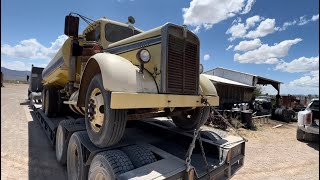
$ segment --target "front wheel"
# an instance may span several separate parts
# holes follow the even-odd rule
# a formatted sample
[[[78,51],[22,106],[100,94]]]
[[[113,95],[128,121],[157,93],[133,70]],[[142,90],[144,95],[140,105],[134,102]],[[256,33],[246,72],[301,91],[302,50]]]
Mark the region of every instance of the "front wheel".
[[[186,130],[188,131],[196,129],[202,126],[207,120],[209,116],[210,111],[210,107],[199,107],[197,108],[189,111],[183,112],[179,115],[175,116],[172,117],[172,119],[175,124],[175,125],[184,130]]]
[[[124,133],[127,119],[127,111],[125,110],[111,109],[110,106],[111,96],[111,92],[104,89],[102,82],[102,78],[101,74],[97,74],[91,81],[88,88],[86,96],[85,107],[85,122],[88,135],[91,141],[97,146],[102,148],[110,146],[116,144],[122,137]]]

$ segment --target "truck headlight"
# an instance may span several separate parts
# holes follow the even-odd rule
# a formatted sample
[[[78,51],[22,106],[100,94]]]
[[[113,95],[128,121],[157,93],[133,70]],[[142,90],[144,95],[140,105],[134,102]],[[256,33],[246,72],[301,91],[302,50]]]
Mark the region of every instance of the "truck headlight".
[[[137,56],[138,60],[139,60],[143,63],[148,63],[150,61],[151,57],[151,56],[148,50],[146,49],[142,49],[137,52]]]

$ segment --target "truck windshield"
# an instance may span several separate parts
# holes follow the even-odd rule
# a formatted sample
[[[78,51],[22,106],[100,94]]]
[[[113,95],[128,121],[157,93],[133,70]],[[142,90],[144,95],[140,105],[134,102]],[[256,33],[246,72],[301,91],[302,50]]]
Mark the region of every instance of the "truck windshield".
[[[116,42],[121,40],[132,36],[140,33],[139,31],[130,29],[130,28],[117,25],[109,23],[108,22],[105,26],[105,37],[107,41],[112,42]]]
[[[319,110],[319,101],[316,101],[316,100],[312,102],[309,107],[311,110]]]

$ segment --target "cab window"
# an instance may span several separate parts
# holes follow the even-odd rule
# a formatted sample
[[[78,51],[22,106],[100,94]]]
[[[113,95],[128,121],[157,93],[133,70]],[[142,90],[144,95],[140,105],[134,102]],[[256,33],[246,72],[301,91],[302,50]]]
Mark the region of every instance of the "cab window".
[[[112,43],[115,42],[119,41],[140,33],[140,32],[136,30],[132,30],[131,28],[118,25],[109,23],[108,22],[105,26],[105,37],[107,41]]]

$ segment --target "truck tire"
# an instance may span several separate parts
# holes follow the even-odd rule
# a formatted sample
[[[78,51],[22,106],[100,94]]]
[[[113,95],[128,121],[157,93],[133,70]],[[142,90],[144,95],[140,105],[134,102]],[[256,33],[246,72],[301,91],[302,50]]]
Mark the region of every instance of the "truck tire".
[[[67,157],[67,166],[68,180],[86,180],[88,176],[88,174],[89,166],[86,166],[85,162],[83,160],[84,152],[81,145],[81,142],[88,141],[90,141],[85,131],[79,131],[74,133],[73,133],[68,144]]]
[[[70,125],[81,124],[81,121],[77,120],[69,119],[65,119],[67,120],[62,120],[59,124],[56,133],[55,149],[56,157],[57,161],[62,165],[66,165],[67,161],[67,151],[68,147],[69,139],[66,139],[67,136],[65,126]]]
[[[157,161],[156,157],[154,155],[151,151],[144,147],[140,145],[130,145],[132,146],[128,146],[121,149],[130,159],[134,167],[137,168],[141,167],[145,165],[150,164]]]
[[[175,116],[173,116],[172,119],[176,126],[184,130],[189,131],[190,131],[202,126],[207,120],[209,116],[210,111],[210,107],[197,107],[196,109],[185,112],[184,111],[181,115]],[[202,117],[200,117],[201,115],[201,111],[203,111],[202,113]]]
[[[52,117],[56,116],[56,115],[58,108],[58,96],[56,88],[50,87],[48,88],[47,89],[45,95],[45,115],[48,117]]]
[[[110,106],[111,96],[111,92],[105,90],[102,83],[102,78],[100,73],[92,78],[87,91],[85,105],[85,122],[88,135],[93,144],[101,148],[110,146],[115,144],[120,141],[124,133],[127,119],[127,110],[111,109]]]
[[[90,180],[101,179],[112,180],[116,180],[116,175],[119,175],[134,169],[134,167],[131,162],[127,155],[123,152],[119,150],[108,150],[110,151],[101,152],[96,155],[95,156],[92,161],[90,166],[88,178]]]
[[[300,130],[302,129],[297,128],[296,137],[297,140],[302,141],[304,140],[304,131]]]

